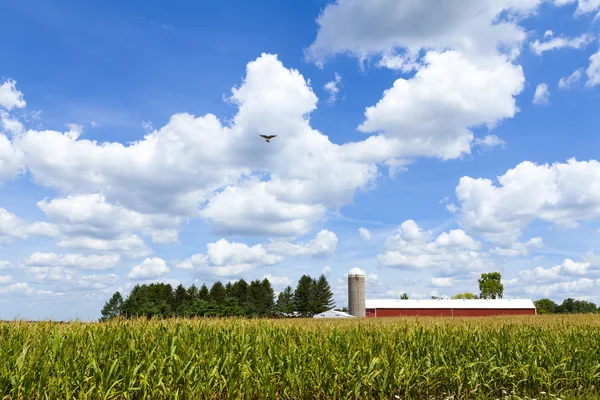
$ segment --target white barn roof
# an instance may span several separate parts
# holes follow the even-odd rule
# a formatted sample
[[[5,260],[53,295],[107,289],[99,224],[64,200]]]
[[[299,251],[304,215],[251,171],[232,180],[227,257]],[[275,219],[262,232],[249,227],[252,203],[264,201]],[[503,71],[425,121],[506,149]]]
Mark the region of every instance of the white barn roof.
[[[533,301],[529,299],[433,299],[413,300],[391,299],[366,299],[365,309],[459,309],[536,309]]]
[[[353,318],[355,317],[345,312],[338,311],[334,310],[330,310],[317,314],[314,315],[313,318]]]

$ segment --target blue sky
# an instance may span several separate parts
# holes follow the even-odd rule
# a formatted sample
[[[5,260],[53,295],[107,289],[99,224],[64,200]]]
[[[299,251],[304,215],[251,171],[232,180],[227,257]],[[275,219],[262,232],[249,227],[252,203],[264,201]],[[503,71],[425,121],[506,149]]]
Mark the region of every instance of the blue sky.
[[[592,0],[467,1],[460,9],[440,1],[340,1],[184,2],[175,5],[157,1],[84,3],[27,1],[0,4],[0,35],[17,39],[4,41],[0,75],[0,318],[97,318],[102,305],[116,289],[126,293],[134,284],[161,281],[186,285],[269,277],[278,291],[307,274],[327,273],[339,306],[347,305],[345,273],[355,266],[367,272],[367,296],[374,298],[449,296],[466,291],[477,292],[477,278],[482,272],[501,271],[507,297],[551,298],[558,302],[567,297],[595,300],[600,284],[600,165],[597,160],[600,93],[599,2]],[[271,143],[264,143],[258,134],[278,134]]]

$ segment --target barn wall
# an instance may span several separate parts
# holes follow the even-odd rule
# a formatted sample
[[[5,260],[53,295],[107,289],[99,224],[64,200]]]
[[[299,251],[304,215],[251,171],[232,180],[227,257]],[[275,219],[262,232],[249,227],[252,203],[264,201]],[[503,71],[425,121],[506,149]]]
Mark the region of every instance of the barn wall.
[[[453,309],[383,309],[366,309],[366,317],[387,317],[410,316],[453,316],[457,317],[476,316],[513,315],[535,315],[535,309]]]

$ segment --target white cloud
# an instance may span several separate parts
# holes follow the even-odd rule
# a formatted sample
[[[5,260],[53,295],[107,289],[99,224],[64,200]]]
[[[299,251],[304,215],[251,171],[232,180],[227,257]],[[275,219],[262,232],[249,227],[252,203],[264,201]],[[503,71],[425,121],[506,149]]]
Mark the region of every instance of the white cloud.
[[[23,93],[16,89],[16,81],[9,79],[3,83],[0,87],[0,107],[4,108],[9,111],[14,108],[23,108],[27,105],[23,97]]]
[[[144,244],[143,240],[136,235],[129,235],[123,234],[114,239],[101,239],[86,237],[81,237],[65,238],[58,241],[57,246],[61,248],[67,248],[83,250],[100,251],[115,253],[120,253],[125,256],[130,257],[144,257],[149,255],[153,252]]]
[[[10,285],[6,287],[0,288],[0,295],[4,294],[19,295],[29,295],[33,293],[34,291],[27,283],[23,282],[17,282],[15,283]]]
[[[511,244],[510,247],[505,248],[499,247],[495,247],[489,250],[491,253],[506,257],[515,257],[521,255],[528,255],[529,250],[532,248],[539,248],[543,247],[543,241],[541,237],[536,237],[531,239],[524,243],[516,242]]]
[[[7,270],[12,268],[12,266],[10,262],[6,261],[0,260],[0,270]]]
[[[331,271],[331,267],[329,266],[325,266],[322,270],[322,274],[326,276],[330,276],[329,275]]]
[[[7,210],[0,207],[0,243],[10,241],[14,239],[27,239],[26,227],[18,217]]]
[[[554,36],[549,40],[540,42],[538,39],[533,42],[529,44],[533,52],[538,55],[542,55],[543,52],[568,47],[568,48],[579,49],[591,42],[592,37],[584,34],[573,38],[559,37]]]
[[[600,84],[600,48],[598,51],[589,57],[590,64],[586,70],[587,79],[586,86],[591,87]]]
[[[453,285],[453,279],[450,277],[435,277],[430,279],[429,283],[431,286],[438,287],[452,287]]]
[[[575,16],[580,16],[578,15],[587,14],[596,11],[600,6],[600,0],[554,0],[554,4],[558,6],[562,6],[568,4],[577,3],[577,7],[575,12]]]
[[[342,79],[340,75],[336,72],[334,75],[334,80],[332,81],[327,82],[324,86],[324,88],[330,95],[328,99],[328,104],[333,104],[337,101],[337,96],[340,90],[339,86],[341,85],[341,81]]]
[[[12,282],[12,276],[8,275],[0,275],[0,285],[6,285]]]
[[[22,152],[14,146],[8,138],[0,131],[0,184],[4,182],[12,179],[21,173],[22,169]]]
[[[91,255],[87,256],[82,254],[65,254],[47,253],[35,252],[23,261],[26,266],[49,267],[63,267],[90,270],[101,270],[112,269],[122,260],[118,254],[96,255]]]
[[[414,77],[408,79],[398,78],[392,88],[385,91],[382,99],[374,106],[368,107],[365,112],[366,120],[357,128],[363,132],[380,132],[380,136],[369,138],[377,152],[376,158],[406,156],[425,156],[451,159],[470,153],[473,137],[470,128],[486,125],[492,127],[498,124],[502,119],[513,117],[518,110],[513,96],[521,92],[524,81],[522,68],[507,62],[492,63],[487,65],[476,65],[454,50],[441,53],[430,51],[423,57],[426,65],[417,72]],[[346,145],[349,149],[360,146],[355,143]],[[363,152],[368,139],[366,144],[360,144]]]
[[[166,263],[163,259],[156,257],[151,258],[147,258],[140,264],[133,267],[127,275],[131,279],[139,280],[148,279],[158,278],[163,276],[169,272],[169,268]]]
[[[474,146],[479,147],[483,152],[491,150],[495,147],[502,146],[506,143],[504,140],[497,136],[492,134],[489,134],[482,138],[475,138],[474,143],[473,141]]]
[[[289,242],[279,241],[273,241],[266,246],[268,250],[276,254],[295,256],[304,256],[309,255],[315,257],[326,257],[330,256],[334,253],[337,246],[338,239],[335,233],[324,229],[316,233],[316,237],[307,243],[294,244]]]
[[[358,227],[360,228],[358,229],[360,237],[364,240],[368,241],[372,239],[372,235],[370,231],[366,228],[362,227]]]
[[[272,253],[260,244],[249,246],[247,244],[235,242],[230,242],[223,238],[216,242],[207,244],[207,255],[196,254],[187,259],[180,262],[176,263],[175,267],[181,269],[193,269],[201,272],[205,272],[217,276],[238,276],[245,273],[251,272],[256,266],[263,265],[274,265],[282,261],[284,257]]]
[[[548,102],[549,96],[550,94],[548,89],[548,85],[545,83],[539,83],[536,88],[533,99],[533,103],[536,104],[547,104]]]
[[[576,69],[570,76],[561,78],[558,83],[559,88],[562,89],[569,89],[574,86],[581,80],[582,76],[582,69]]]
[[[171,228],[179,224],[180,219],[166,214],[157,214],[149,215],[129,210],[121,206],[109,204],[104,196],[100,194],[87,194],[83,195],[72,195],[65,197],[39,201],[36,205],[57,225],[55,225],[64,236],[86,236],[94,238],[111,239],[123,234],[138,231],[150,234],[154,243],[170,243],[177,240],[177,231]]]
[[[50,285],[58,291],[66,292],[74,290],[89,290],[107,292],[111,291],[119,278],[116,274],[100,274],[82,275],[75,271],[60,267],[46,267],[32,266],[25,269],[32,282]]]
[[[268,275],[264,275],[262,279],[267,279],[272,285],[272,286],[280,288],[284,288],[292,284],[292,279],[285,277],[274,276],[270,274],[266,274]]]
[[[513,1],[505,0],[484,1],[467,0],[457,7],[453,3],[443,2],[424,2],[417,0],[398,2],[394,0],[383,0],[368,2],[353,0],[341,0],[335,3],[327,5],[317,20],[319,27],[316,39],[306,51],[308,57],[318,62],[322,62],[329,56],[341,53],[350,53],[361,59],[374,55],[393,55],[398,48],[404,48],[413,53],[423,48],[441,50],[448,48],[454,48],[473,57],[483,58],[496,54],[500,46],[513,56],[517,54],[521,43],[526,37],[524,30],[516,24],[518,17],[532,13],[540,2],[536,0]],[[501,14],[505,14],[505,18],[501,18]]]
[[[538,165],[528,161],[522,162],[498,178],[498,187],[489,179],[480,178],[476,179],[466,176],[460,179],[456,192],[460,205],[457,213],[460,223],[469,230],[482,234],[488,239],[508,246],[517,241],[523,229],[533,220],[543,220],[567,228],[575,227],[582,221],[600,219],[600,163],[594,160],[582,161],[571,159],[566,163],[559,163]]]
[[[56,237],[60,236],[60,231],[58,226],[54,224],[46,222],[38,221],[26,228],[27,233],[33,235],[37,236],[50,237]]]
[[[400,268],[429,269],[441,269],[445,271],[463,272],[470,269],[477,269],[490,264],[483,254],[479,252],[480,244],[473,239],[460,229],[442,233],[435,238],[430,231],[425,232],[412,220],[407,220],[400,225],[396,232],[387,238],[383,252],[377,256],[380,266]]]

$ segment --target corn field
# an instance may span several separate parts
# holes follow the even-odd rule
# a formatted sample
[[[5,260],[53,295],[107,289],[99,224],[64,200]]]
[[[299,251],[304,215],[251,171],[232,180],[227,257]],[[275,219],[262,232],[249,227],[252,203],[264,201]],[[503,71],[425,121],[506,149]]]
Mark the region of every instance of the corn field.
[[[264,320],[220,319],[115,321],[104,323],[0,322],[0,399],[389,399],[596,398],[600,397],[600,316],[565,316],[494,317],[480,318],[409,318],[369,320]]]

